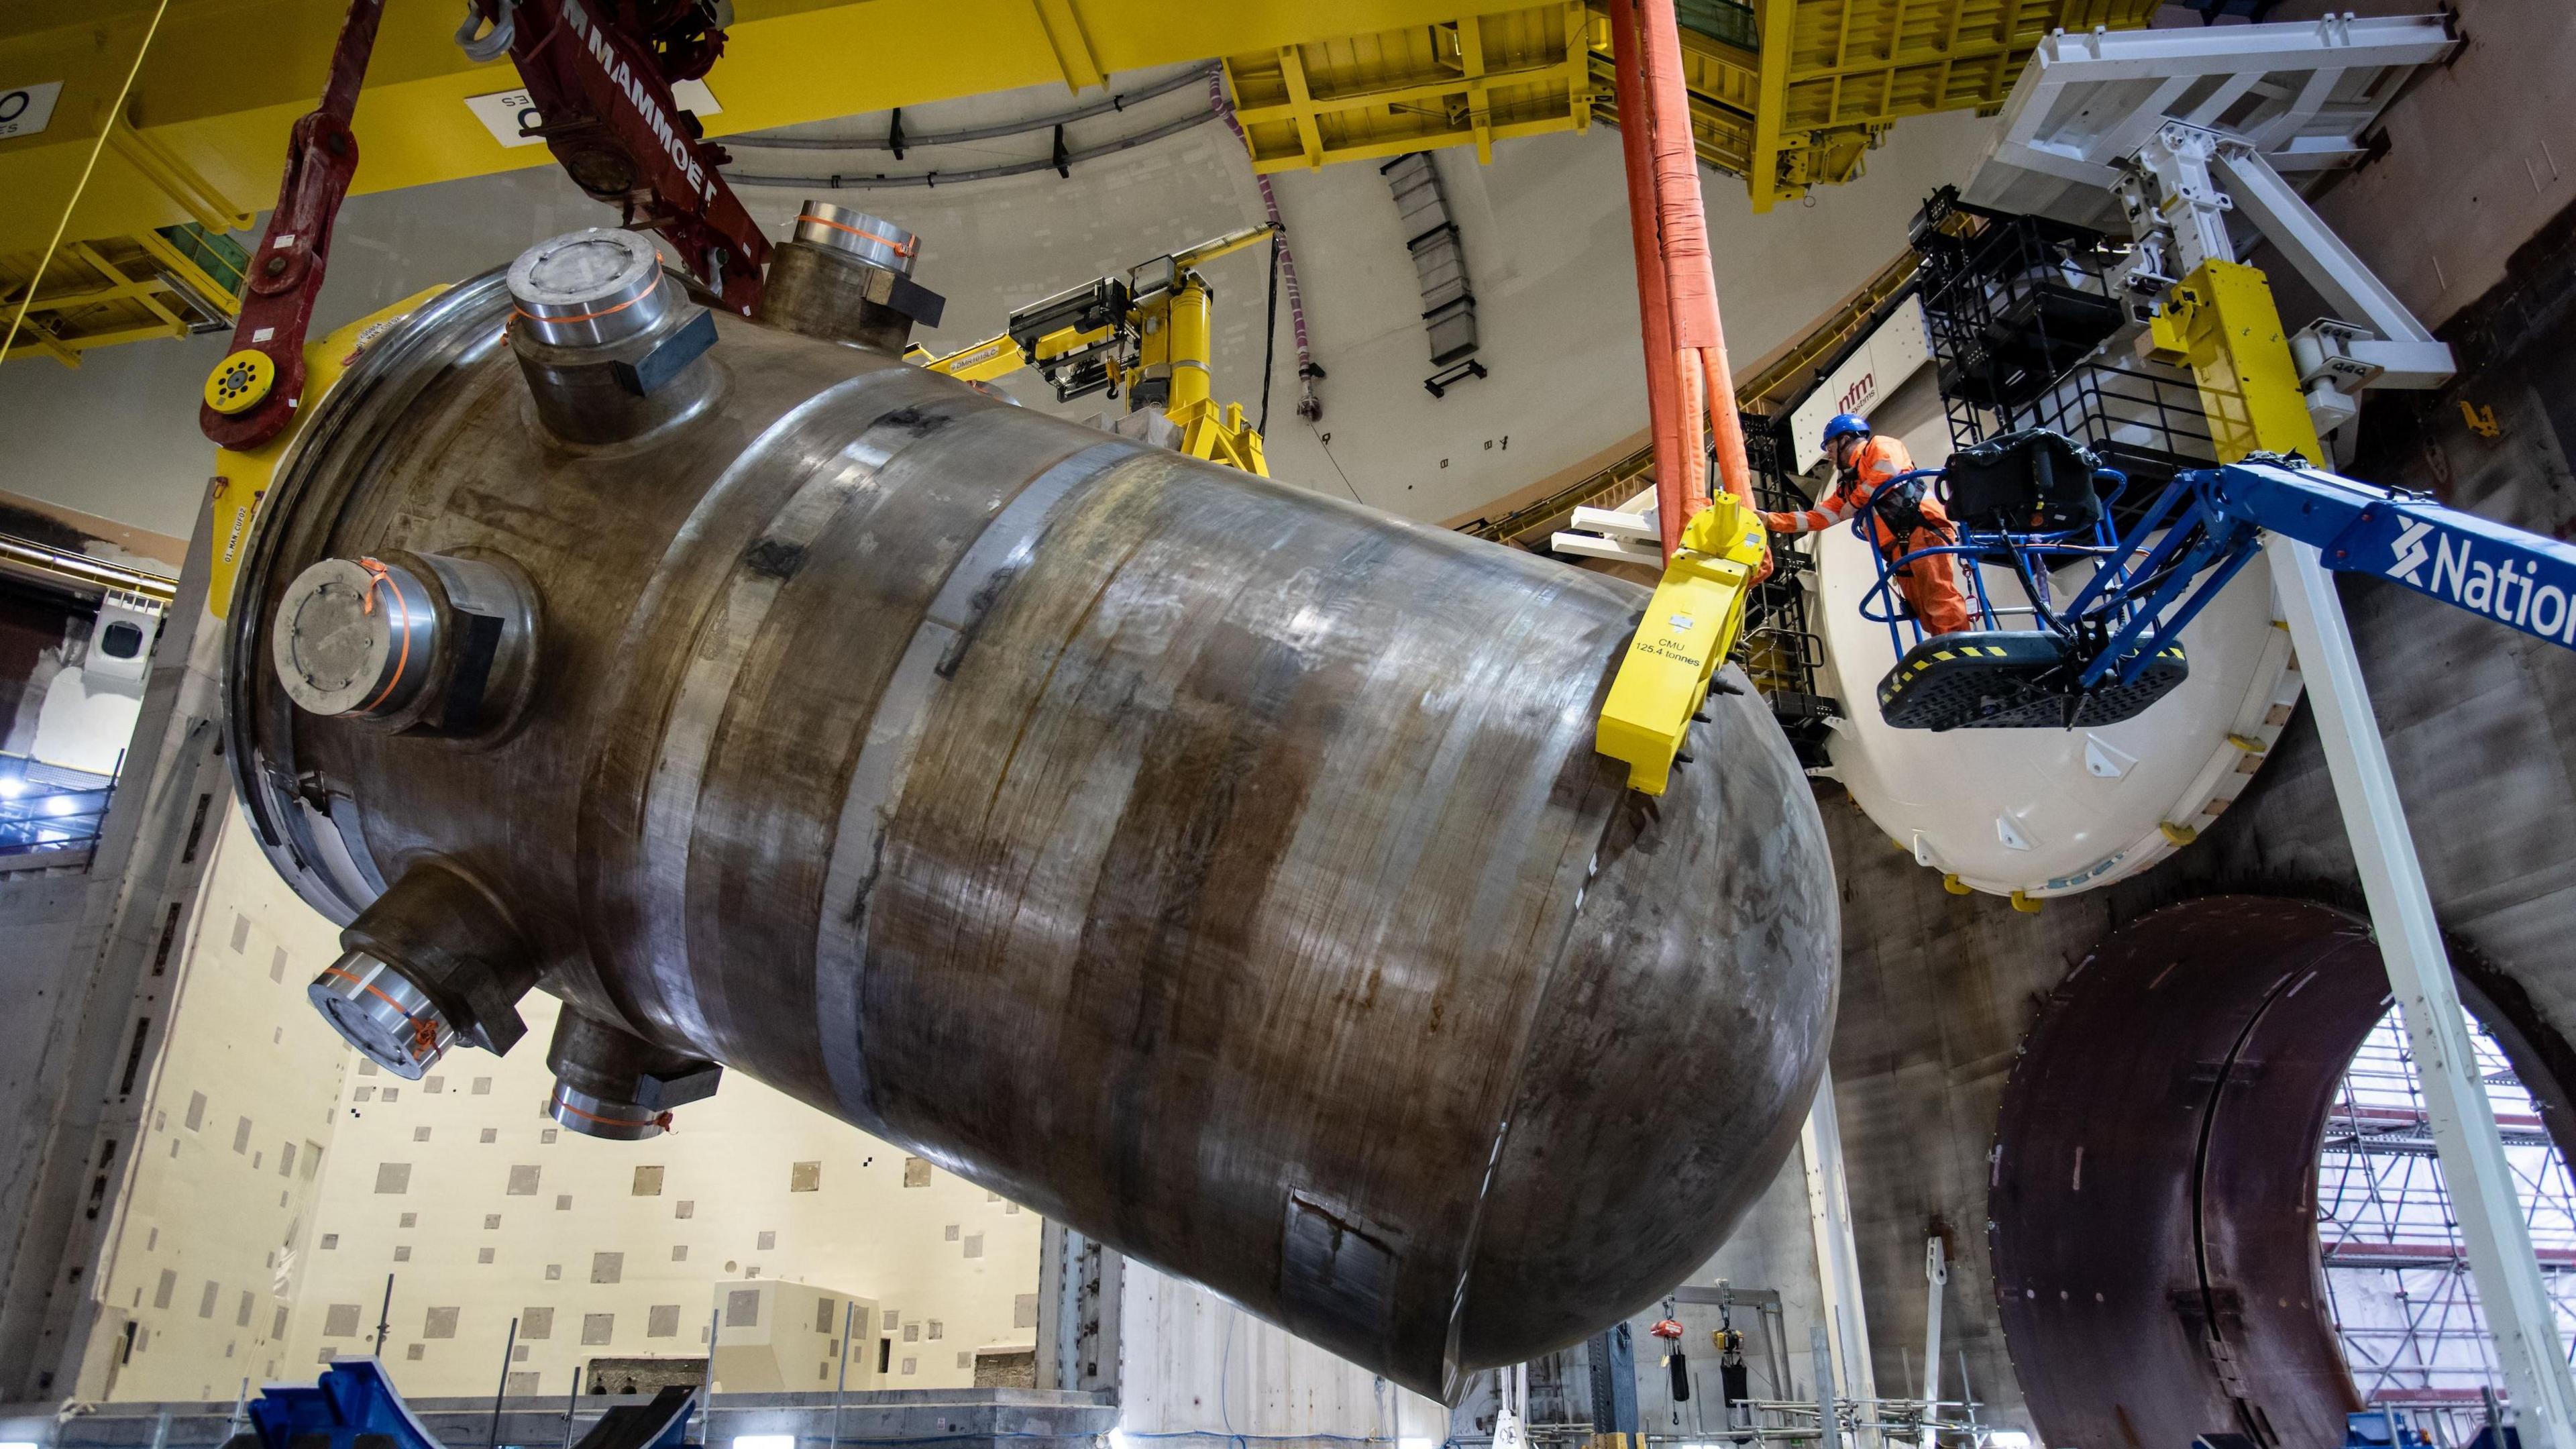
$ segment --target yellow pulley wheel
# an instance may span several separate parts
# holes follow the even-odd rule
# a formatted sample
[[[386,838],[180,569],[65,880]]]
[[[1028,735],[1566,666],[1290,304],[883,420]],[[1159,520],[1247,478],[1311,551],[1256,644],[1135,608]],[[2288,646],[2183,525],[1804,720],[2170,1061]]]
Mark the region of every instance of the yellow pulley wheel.
[[[221,414],[238,414],[254,406],[269,394],[276,380],[276,366],[269,356],[256,350],[244,349],[228,355],[210,374],[204,386],[203,397],[207,406]]]

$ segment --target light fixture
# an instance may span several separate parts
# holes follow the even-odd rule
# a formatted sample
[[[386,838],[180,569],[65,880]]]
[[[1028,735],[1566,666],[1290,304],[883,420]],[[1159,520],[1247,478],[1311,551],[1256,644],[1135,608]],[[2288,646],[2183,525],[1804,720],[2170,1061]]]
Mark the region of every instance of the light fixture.
[[[22,779],[16,776],[0,777],[0,798],[15,799],[24,793],[25,787]],[[14,1443],[0,1442],[0,1449],[18,1449]]]
[[[79,807],[76,801],[70,795],[55,795],[45,800],[43,807],[45,813],[55,816],[66,816],[76,813]],[[0,1449],[6,1449],[6,1445],[0,1445]]]
[[[755,1434],[737,1436],[731,1441],[732,1449],[796,1449],[797,1436],[793,1434]]]
[[[1988,1449],[2029,1449],[2032,1440],[2027,1432],[2016,1430],[1994,1430],[1986,1436],[1985,1443]]]

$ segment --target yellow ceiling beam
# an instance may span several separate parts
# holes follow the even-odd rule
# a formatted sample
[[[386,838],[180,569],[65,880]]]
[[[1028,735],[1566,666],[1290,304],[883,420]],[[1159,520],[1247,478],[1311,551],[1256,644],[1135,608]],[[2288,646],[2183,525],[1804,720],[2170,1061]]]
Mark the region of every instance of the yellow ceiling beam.
[[[43,254],[35,250],[0,257],[0,305],[13,310],[21,297],[34,293],[13,357],[40,353],[74,366],[81,351],[118,342],[183,335],[237,316],[234,282],[217,279],[169,238],[149,232],[133,236],[64,243],[54,254],[38,286],[31,273]]]
[[[1246,125],[1295,120],[1337,110],[1372,108],[1397,109],[1514,82],[1554,83],[1569,63],[1560,57],[1540,64],[1502,68],[1476,78],[1397,84],[1315,96],[1308,93],[1302,62],[1289,62],[1298,66],[1298,76],[1291,80],[1291,98],[1276,104],[1238,107],[1237,119]]]
[[[1093,50],[1073,0],[1033,0],[1068,88],[1076,92],[1105,82],[1106,77]]]
[[[1753,135],[1749,152],[1747,178],[1753,210],[1758,214],[1768,212],[1779,197],[1778,171],[1788,79],[1792,61],[1791,46],[1778,40],[1795,34],[1800,6],[1799,0],[1762,0],[1759,24],[1763,40],[1759,66]]]
[[[1496,141],[1587,127],[1597,97],[1590,73],[1591,19],[1581,0],[1553,0],[1534,6],[1451,15],[1437,22],[1225,56],[1226,77],[1258,172],[1391,156],[1452,145],[1473,145],[1483,161]]]
[[[1465,16],[1456,23],[1455,32],[1466,90],[1469,128],[1480,164],[1490,164],[1494,137],[1489,84],[1487,80],[1481,28],[1475,16]]]
[[[1596,110],[1609,114],[1606,22],[1579,0],[1470,11],[1450,0],[738,0],[727,54],[709,79],[723,110],[704,119],[713,137],[1026,86],[1058,83],[1078,91],[1154,66],[1222,56],[1259,171],[1375,159],[1446,145],[1473,145],[1483,161],[1499,140],[1584,128]],[[93,254],[114,283],[65,273],[46,282],[102,298],[86,326],[21,345],[71,362],[101,339],[185,330],[148,273],[229,309],[228,290],[152,233],[175,222],[238,230],[273,197],[289,126],[316,101],[343,11],[343,0],[174,0],[122,115],[106,113],[157,0],[21,0],[0,8],[0,81],[63,85],[48,129],[0,142],[0,261],[42,245],[100,128],[110,140],[70,234],[104,240]],[[1682,51],[1697,150],[1710,165],[1747,175],[1756,210],[1854,175],[1887,126],[1911,114],[1999,104],[2048,29],[2143,25],[2156,0],[1685,0]],[[473,66],[451,42],[452,13],[436,4],[390,5],[355,121],[363,157],[354,189],[366,193],[550,163],[542,145],[503,145],[467,107],[467,98],[518,89],[508,63]]]
[[[1733,102],[1754,116],[1747,175],[1757,212],[1818,185],[1850,180],[1888,127],[1907,117],[1949,110],[1991,108],[2003,103],[2035,48],[2052,29],[2136,28],[2149,22],[2158,0],[1754,0],[1760,40],[1756,90],[1749,103]],[[1717,74],[1694,90],[1727,79]]]

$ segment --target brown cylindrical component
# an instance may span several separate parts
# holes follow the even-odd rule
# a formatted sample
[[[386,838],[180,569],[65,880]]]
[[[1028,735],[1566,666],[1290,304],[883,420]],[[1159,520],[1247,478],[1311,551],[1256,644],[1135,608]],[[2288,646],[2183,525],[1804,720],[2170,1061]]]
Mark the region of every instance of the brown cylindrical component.
[[[508,303],[493,278],[442,295],[361,358],[281,470],[231,623],[232,758],[275,861],[312,904],[344,921],[383,889],[382,869],[433,852],[504,883],[552,990],[590,1022],[750,1075],[1233,1300],[1414,1389],[1445,1395],[1465,1370],[1547,1351],[1647,1304],[1700,1264],[1772,1177],[1821,1070],[1839,951],[1830,861],[1806,780],[1757,699],[1714,694],[1668,795],[1647,803],[1591,745],[1600,702],[1647,597],[1642,589],[1010,406],[891,358],[722,317],[705,366],[724,398],[634,447],[576,448],[523,425],[525,382],[488,341]],[[284,584],[315,559],[399,550],[508,556],[544,589],[541,678],[515,733],[482,751],[298,713],[263,660]]]
[[[915,324],[936,327],[943,313],[943,299],[910,279],[919,244],[912,232],[882,219],[822,202],[808,201],[801,210],[790,237],[772,250],[755,319],[816,339],[901,354]]]
[[[540,967],[529,939],[487,890],[446,859],[424,858],[413,861],[393,885],[361,908],[340,933],[347,954],[309,988],[318,1007],[352,1045],[404,1075],[416,1077],[455,1041],[498,1053],[508,1051],[526,1032],[514,1004],[536,984]]]
[[[669,1126],[671,1109],[713,1095],[722,1072],[717,1064],[652,1044],[618,1027],[602,1023],[572,1009],[561,1011],[546,1060],[557,1076],[546,1106],[547,1114],[570,1131],[611,1140],[640,1141],[660,1135]]]
[[[716,334],[707,310],[691,300],[686,282],[664,270],[652,242],[630,231],[596,228],[550,239],[524,253],[507,272],[513,307],[508,332],[538,418],[558,439],[577,444],[613,444],[637,440],[710,404],[719,390],[719,374],[698,364]]]

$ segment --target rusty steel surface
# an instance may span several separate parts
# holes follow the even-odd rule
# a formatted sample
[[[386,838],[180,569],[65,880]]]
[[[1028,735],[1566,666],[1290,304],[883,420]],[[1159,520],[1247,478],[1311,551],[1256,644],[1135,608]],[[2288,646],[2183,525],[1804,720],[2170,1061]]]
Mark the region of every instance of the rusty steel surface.
[[[2353,1053],[2386,1009],[2388,982],[2364,923],[2325,906],[2280,897],[2221,896],[2165,908],[2112,935],[2055,991],[2008,1083],[1999,1116],[1989,1230],[2000,1309],[2015,1372],[2045,1443],[2111,1446],[2180,1445],[2214,1429],[2249,1434],[2259,1444],[2321,1449],[2344,1442],[2346,1412],[2360,1408],[2324,1300],[2315,1217],[2318,1154],[2329,1108]]]
[[[640,440],[573,446],[548,436],[501,330],[510,301],[491,276],[446,293],[376,344],[320,408],[279,478],[231,616],[229,754],[272,859],[313,905],[340,922],[430,861],[478,882],[528,943],[538,981],[586,1019],[749,1075],[1239,1303],[1411,1388],[1445,1397],[1464,1371],[1557,1348],[1649,1302],[1706,1259],[1783,1160],[1822,1066],[1840,949],[1831,864],[1809,788],[1779,731],[1750,693],[1713,695],[1670,794],[1650,805],[1591,746],[1596,711],[1647,594],[1632,586],[1012,407],[947,378],[727,316],[675,416]],[[543,596],[531,700],[500,738],[431,739],[298,712],[267,665],[269,619],[291,579],[318,560],[394,552],[508,560]]]

